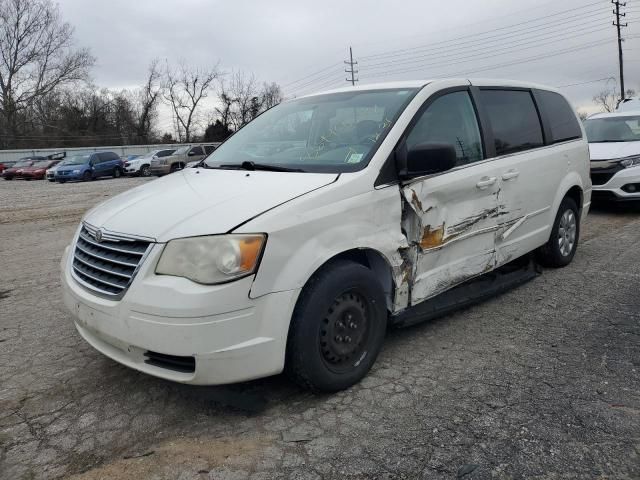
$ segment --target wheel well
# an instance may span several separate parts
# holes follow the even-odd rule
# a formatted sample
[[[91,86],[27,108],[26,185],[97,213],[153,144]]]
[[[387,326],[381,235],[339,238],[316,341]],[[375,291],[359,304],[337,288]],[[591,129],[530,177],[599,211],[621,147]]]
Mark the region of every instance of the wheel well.
[[[387,310],[392,311],[394,288],[394,284],[391,267],[386,259],[381,253],[376,250],[367,248],[357,248],[340,253],[329,259],[317,269],[315,273],[321,269],[326,267],[337,260],[349,260],[362,265],[368,268],[374,272],[382,284],[385,294],[387,305]]]
[[[566,193],[565,197],[568,197],[574,200],[577,206],[580,213],[582,212],[583,202],[583,193],[582,189],[578,186],[574,186]]]

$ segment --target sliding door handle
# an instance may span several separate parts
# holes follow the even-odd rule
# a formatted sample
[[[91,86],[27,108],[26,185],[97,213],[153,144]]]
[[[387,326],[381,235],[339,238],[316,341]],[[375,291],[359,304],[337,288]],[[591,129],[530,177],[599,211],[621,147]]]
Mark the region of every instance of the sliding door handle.
[[[509,170],[502,175],[502,180],[507,181],[514,179],[516,179],[519,175],[519,171],[515,170]]]
[[[496,183],[497,179],[496,177],[486,177],[486,176],[481,178],[481,179],[476,185],[477,188],[483,190],[488,188]]]

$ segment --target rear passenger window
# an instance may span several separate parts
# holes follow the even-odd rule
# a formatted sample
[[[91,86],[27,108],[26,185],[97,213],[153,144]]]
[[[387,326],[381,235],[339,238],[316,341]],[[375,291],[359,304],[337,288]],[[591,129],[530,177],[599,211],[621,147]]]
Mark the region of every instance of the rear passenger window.
[[[172,150],[163,150],[165,151],[160,151],[157,155],[159,158],[172,155],[174,151]]]
[[[215,150],[215,147],[212,145],[206,145],[205,147],[205,151],[207,155],[211,153]]]
[[[202,147],[198,146],[194,147],[193,147],[190,152],[194,155],[202,155],[203,153]]]
[[[422,114],[408,136],[406,142],[408,150],[421,143],[446,143],[454,146],[457,156],[457,165],[463,165],[483,160],[483,152],[480,132],[474,108],[469,95],[466,91],[447,93],[433,101]]]
[[[544,145],[541,125],[533,99],[529,91],[509,90],[492,90],[480,90],[480,97],[490,121],[494,137],[496,152],[498,156],[522,151],[542,146]]]
[[[581,129],[575,114],[572,108],[563,96],[554,92],[538,90],[536,93],[536,99],[545,119],[549,124],[551,136],[548,143],[554,143],[581,138],[582,136]]]

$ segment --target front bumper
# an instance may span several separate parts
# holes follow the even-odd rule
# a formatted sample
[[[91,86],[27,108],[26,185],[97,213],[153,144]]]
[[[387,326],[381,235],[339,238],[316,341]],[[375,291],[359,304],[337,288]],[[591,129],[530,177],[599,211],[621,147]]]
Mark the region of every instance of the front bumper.
[[[56,173],[54,177],[55,181],[65,181],[80,180],[84,177],[82,177],[82,173],[72,173],[64,175],[58,174]]]
[[[278,374],[283,370],[289,322],[300,290],[273,293],[254,299],[248,298],[253,276],[226,284],[213,286],[200,285],[183,278],[155,275],[154,270],[162,249],[162,245],[156,245],[145,260],[130,287],[121,300],[100,297],[82,287],[71,275],[71,254],[68,246],[61,264],[64,302],[73,315],[76,328],[82,337],[96,349],[116,361],[137,370],[165,379],[189,384],[208,385],[232,383]],[[178,371],[149,361],[150,353],[195,359],[193,371]]]
[[[623,202],[640,200],[640,191],[630,192],[623,190],[623,187],[632,184],[640,184],[640,167],[632,167],[621,170],[614,175],[605,183],[601,185],[593,185],[592,196],[594,200],[606,200]]]

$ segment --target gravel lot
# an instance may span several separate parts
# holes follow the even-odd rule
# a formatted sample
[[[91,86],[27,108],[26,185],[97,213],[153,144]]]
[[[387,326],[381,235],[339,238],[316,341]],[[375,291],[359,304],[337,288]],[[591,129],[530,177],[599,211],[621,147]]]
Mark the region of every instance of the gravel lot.
[[[149,180],[133,178],[60,185],[43,182],[0,182],[0,477],[4,479],[99,478],[235,479],[402,478],[581,478],[640,479],[640,210],[603,209],[594,212],[583,227],[583,240],[573,264],[564,270],[550,270],[522,287],[470,309],[413,328],[391,332],[375,368],[359,386],[333,396],[314,396],[300,391],[281,376],[234,386],[210,388],[177,385],[134,372],[105,358],[81,340],[60,300],[58,261],[83,212],[101,200]]]

